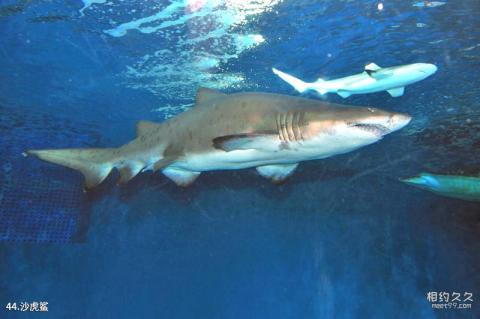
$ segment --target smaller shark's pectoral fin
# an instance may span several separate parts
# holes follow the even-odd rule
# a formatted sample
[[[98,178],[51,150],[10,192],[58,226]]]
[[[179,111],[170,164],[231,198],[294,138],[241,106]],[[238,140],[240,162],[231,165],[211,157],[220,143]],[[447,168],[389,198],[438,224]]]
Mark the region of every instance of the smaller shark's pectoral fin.
[[[213,139],[213,145],[216,149],[220,149],[228,152],[236,150],[246,150],[250,149],[267,150],[271,150],[278,147],[279,140],[278,135],[269,133],[261,134],[252,133],[250,134],[240,134],[221,136]]]
[[[388,90],[386,91],[393,97],[398,97],[403,95],[404,93],[405,87],[398,87],[400,88],[396,88]]]
[[[259,174],[264,177],[270,179],[275,183],[279,183],[283,182],[286,178],[292,174],[299,164],[297,163],[293,164],[288,164],[270,165],[260,166],[256,168]]]
[[[200,172],[189,171],[177,168],[168,167],[162,170],[163,174],[173,181],[179,186],[187,187],[188,186],[192,184],[200,174]]]

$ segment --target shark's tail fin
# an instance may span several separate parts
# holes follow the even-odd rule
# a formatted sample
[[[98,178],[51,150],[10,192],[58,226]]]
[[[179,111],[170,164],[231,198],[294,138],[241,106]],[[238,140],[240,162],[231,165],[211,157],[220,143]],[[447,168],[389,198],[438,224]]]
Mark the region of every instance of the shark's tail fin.
[[[85,176],[85,184],[87,188],[91,188],[99,184],[108,176],[112,169],[116,164],[115,155],[117,149],[107,148],[103,149],[69,149],[47,150],[33,150],[27,151],[25,155],[33,155],[44,161],[62,165],[79,171]]]
[[[274,68],[272,68],[273,73],[275,74],[285,81],[291,85],[298,91],[302,93],[311,88],[311,83],[308,83],[301,80],[295,77]]]

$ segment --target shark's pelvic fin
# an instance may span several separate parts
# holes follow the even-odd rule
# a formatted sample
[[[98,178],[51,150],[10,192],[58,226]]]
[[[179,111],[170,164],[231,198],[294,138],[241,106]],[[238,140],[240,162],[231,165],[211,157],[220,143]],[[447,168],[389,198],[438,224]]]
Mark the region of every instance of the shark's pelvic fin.
[[[162,170],[162,173],[177,184],[178,186],[182,186],[185,187],[191,185],[196,179],[200,174],[200,172],[197,172],[189,171],[177,168],[176,168],[169,167]]]
[[[202,105],[206,105],[210,104],[205,102],[210,102],[215,99],[223,98],[224,97],[228,95],[212,89],[202,87],[197,90],[196,97],[195,106]]]
[[[165,157],[158,161],[154,164],[153,169],[154,172],[164,168],[166,167],[179,158],[176,156],[167,156],[169,157]]]
[[[79,171],[85,176],[85,184],[87,188],[91,188],[99,184],[108,176],[115,164],[114,161],[116,149],[106,149],[70,149],[48,150],[35,150],[27,151],[27,154],[36,156],[40,159],[49,162],[65,166]]]
[[[272,142],[276,137],[278,140],[278,136],[273,133],[269,134],[258,134],[252,133],[250,134],[241,134],[221,136],[213,139],[213,145],[216,149],[220,149],[228,152],[236,150],[261,149],[261,150],[272,149]]]
[[[386,91],[393,97],[398,97],[403,95],[404,93],[404,91],[405,87],[399,87],[401,88],[396,88],[388,90]]]
[[[150,133],[154,130],[159,128],[160,126],[160,124],[148,121],[142,121],[144,120],[137,122],[136,132],[137,136],[146,135]]]
[[[272,165],[259,166],[256,169],[261,176],[271,179],[272,181],[276,183],[280,183],[282,182],[294,172],[298,165],[298,163],[293,163],[295,164]]]
[[[347,91],[343,90],[338,90],[337,93],[339,95],[343,98],[347,98],[352,95],[351,94],[351,93]]]

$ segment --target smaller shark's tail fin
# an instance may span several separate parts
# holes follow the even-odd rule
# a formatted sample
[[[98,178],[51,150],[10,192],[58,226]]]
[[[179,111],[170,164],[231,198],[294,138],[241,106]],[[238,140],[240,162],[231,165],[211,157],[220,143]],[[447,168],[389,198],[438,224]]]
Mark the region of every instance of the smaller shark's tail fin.
[[[91,188],[99,184],[108,176],[115,164],[115,153],[117,149],[107,148],[103,149],[69,149],[47,150],[33,150],[27,151],[25,155],[36,155],[39,159],[64,166],[80,171],[85,176],[85,184],[87,188]]]
[[[272,68],[273,73],[275,74],[285,81],[291,85],[298,91],[302,93],[306,91],[311,88],[312,84],[310,83],[305,82],[295,77],[281,71],[275,68]]]

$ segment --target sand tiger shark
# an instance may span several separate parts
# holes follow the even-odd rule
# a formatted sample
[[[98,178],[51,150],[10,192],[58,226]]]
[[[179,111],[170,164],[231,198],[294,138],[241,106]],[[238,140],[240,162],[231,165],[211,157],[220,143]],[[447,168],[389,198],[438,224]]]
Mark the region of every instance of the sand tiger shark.
[[[327,81],[322,79],[318,79],[314,82],[310,83],[305,82],[293,76],[273,68],[272,71],[282,79],[294,87],[298,92],[302,93],[309,90],[314,90],[323,95],[327,93],[336,93],[342,97],[346,98],[354,94],[362,94],[386,91],[393,97],[398,97],[404,95],[405,86],[422,80],[428,77],[437,71],[436,65],[425,63],[419,63],[382,68],[373,62],[365,66],[364,72],[354,75]]]
[[[78,170],[85,176],[86,189],[91,188],[102,182],[115,167],[120,173],[120,183],[125,183],[142,171],[149,170],[160,171],[178,185],[188,186],[204,171],[241,169],[255,167],[259,174],[276,182],[282,181],[295,170],[299,162],[330,157],[339,154],[346,153],[378,141],[384,136],[407,125],[411,119],[408,115],[384,111],[376,108],[343,106],[310,99],[267,93],[245,93],[225,94],[201,87],[197,93],[195,107],[161,123],[140,121],[137,126],[137,137],[132,141],[118,148],[67,149],[49,150],[29,150],[26,154],[36,156],[42,160]]]

